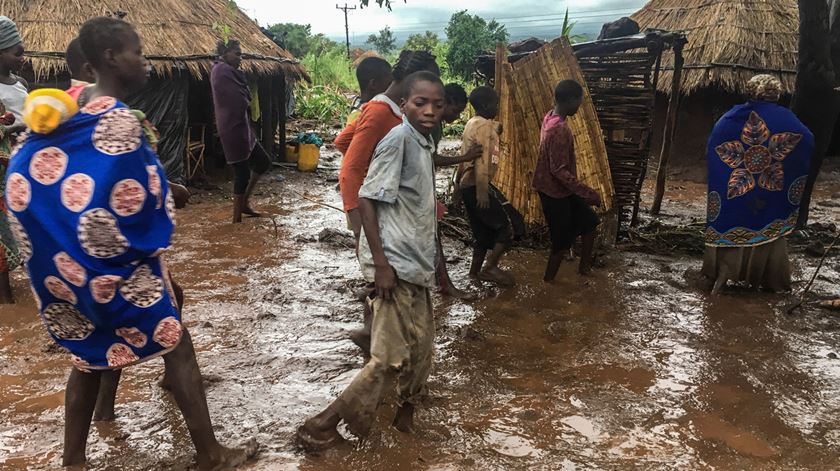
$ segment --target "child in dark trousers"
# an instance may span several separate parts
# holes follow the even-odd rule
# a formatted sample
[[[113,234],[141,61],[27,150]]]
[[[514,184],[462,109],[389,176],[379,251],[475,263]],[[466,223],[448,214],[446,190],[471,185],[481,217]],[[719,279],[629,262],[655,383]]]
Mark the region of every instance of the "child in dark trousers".
[[[552,250],[543,280],[549,282],[554,280],[564,257],[578,236],[582,236],[582,246],[579,273],[586,276],[591,270],[592,252],[599,219],[591,206],[601,206],[601,198],[597,191],[580,182],[577,177],[573,134],[567,123],[567,118],[576,114],[583,101],[583,87],[571,79],[559,83],[555,89],[555,108],[545,116],[542,127],[538,162],[534,173],[533,186],[539,194],[547,224],[551,232]]]
[[[500,148],[499,144],[500,124],[494,120],[498,114],[499,104],[498,94],[491,87],[481,86],[473,90],[469,99],[477,114],[467,123],[463,135],[463,148],[479,145],[483,150],[482,156],[477,161],[460,164],[458,184],[475,240],[470,276],[485,281],[493,282],[502,285],[510,285],[514,283],[512,275],[500,269],[499,264],[501,258],[510,245],[512,237],[511,225],[503,204],[507,200],[491,183],[498,168]]]

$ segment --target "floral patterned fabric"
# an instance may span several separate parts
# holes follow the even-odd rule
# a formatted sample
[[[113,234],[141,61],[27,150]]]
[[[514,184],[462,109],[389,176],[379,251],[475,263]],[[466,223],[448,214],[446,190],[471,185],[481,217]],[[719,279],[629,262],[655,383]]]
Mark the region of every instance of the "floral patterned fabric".
[[[31,134],[11,160],[6,179],[6,199],[11,227],[28,270],[42,319],[54,340],[73,354],[72,361],[80,369],[118,369],[168,352],[178,344],[182,330],[165,265],[159,256],[168,249],[174,226],[174,205],[161,163],[146,141],[140,122],[126,106],[111,97],[101,97],[90,102],[76,115],[50,134]]]
[[[733,108],[717,123],[710,138],[707,155],[709,174],[706,245],[721,247],[748,247],[769,243],[791,232],[795,224],[814,146],[813,135],[790,110],[770,102],[750,102]]]

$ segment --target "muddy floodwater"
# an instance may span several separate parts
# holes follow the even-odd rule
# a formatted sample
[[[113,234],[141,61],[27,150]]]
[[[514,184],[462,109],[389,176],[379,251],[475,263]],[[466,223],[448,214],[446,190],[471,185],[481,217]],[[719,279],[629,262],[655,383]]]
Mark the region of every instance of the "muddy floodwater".
[[[212,418],[220,439],[229,444],[254,436],[262,446],[258,458],[242,469],[358,470],[839,469],[840,461],[840,316],[811,307],[791,317],[783,312],[787,296],[734,290],[712,298],[695,279],[702,260],[683,255],[654,255],[623,251],[609,252],[592,278],[581,279],[567,263],[553,286],[541,282],[544,253],[518,248],[504,262],[520,280],[517,288],[501,289],[472,284],[481,300],[464,303],[436,297],[437,357],[428,399],[417,414],[416,435],[404,435],[389,427],[394,405],[382,406],[379,422],[366,443],[350,442],[315,457],[298,453],[292,444],[295,428],[334,399],[362,365],[362,358],[346,333],[360,324],[361,307],[352,294],[362,283],[353,251],[337,236],[318,239],[323,228],[344,229],[343,213],[315,202],[338,206],[341,202],[328,173],[308,174],[279,169],[267,177],[255,204],[273,216],[229,225],[230,202],[222,191],[200,193],[178,215],[179,225],[169,267],[187,294],[184,320],[193,336],[206,385]],[[24,274],[18,269],[13,280],[19,304],[0,307],[0,469],[56,469],[60,466],[67,357],[53,346],[37,316]],[[124,371],[114,422],[93,424],[88,448],[89,470],[190,469],[194,463],[193,448],[174,400],[157,385],[164,363],[158,359]],[[703,219],[705,199],[702,185],[671,184],[665,219]],[[453,279],[465,286],[470,248],[451,239],[446,245]],[[840,294],[840,259],[830,257],[815,287],[818,295]],[[796,288],[812,273],[818,259],[797,252],[794,257]],[[814,218],[827,222],[836,220],[837,208],[820,206]],[[827,185],[821,198],[840,190],[837,183]]]

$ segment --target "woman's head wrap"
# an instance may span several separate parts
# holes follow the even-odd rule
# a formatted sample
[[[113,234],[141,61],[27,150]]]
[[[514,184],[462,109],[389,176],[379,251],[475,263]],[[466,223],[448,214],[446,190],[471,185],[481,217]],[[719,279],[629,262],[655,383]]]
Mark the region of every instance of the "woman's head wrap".
[[[747,94],[750,100],[754,101],[773,102],[778,102],[782,94],[782,85],[779,79],[771,75],[764,74],[762,75],[757,75],[750,80],[747,84]]]

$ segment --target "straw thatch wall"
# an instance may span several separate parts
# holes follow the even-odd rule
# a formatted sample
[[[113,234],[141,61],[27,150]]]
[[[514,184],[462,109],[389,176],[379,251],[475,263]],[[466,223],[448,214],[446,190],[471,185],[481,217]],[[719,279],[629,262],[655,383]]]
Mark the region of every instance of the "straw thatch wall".
[[[563,79],[573,79],[585,85],[583,74],[571,48],[565,39],[558,39],[544,46],[536,52],[511,65],[505,58],[498,68],[502,76],[496,78],[497,88],[500,92],[500,120],[503,126],[502,151],[499,170],[495,182],[530,224],[541,223],[543,218],[539,197],[532,187],[533,172],[538,158],[541,126],[544,115],[554,107],[553,86]],[[604,203],[600,212],[610,212],[613,208],[613,185],[603,136],[596,111],[588,90],[585,86],[584,102],[578,114],[570,119],[569,123],[574,132],[578,179],[599,191]],[[606,230],[613,233],[614,227]]]
[[[305,77],[305,73],[288,52],[280,48],[264,35],[257,24],[237,8],[229,8],[226,0],[162,0],[158,1],[124,0],[0,0],[0,12],[14,20],[21,31],[28,56],[31,60],[36,79],[50,77],[65,71],[64,52],[84,22],[93,17],[126,12],[125,20],[133,24],[143,40],[145,52],[157,74],[168,75],[174,67],[186,67],[196,78],[208,74],[215,56],[215,46],[220,37],[213,24],[222,24],[230,26],[230,35],[240,41],[245,55],[242,66],[245,72],[255,74],[275,74],[283,71],[294,76]]]
[[[730,93],[743,94],[745,85],[750,78],[759,73],[772,73],[781,79],[787,93],[794,91],[798,45],[798,9],[796,0],[653,0],[631,17],[642,27],[687,33],[688,43],[684,50],[685,58],[682,91],[685,96],[704,88],[718,88]],[[668,53],[663,59],[663,75],[659,83],[659,90],[669,94],[672,81],[673,53]]]

